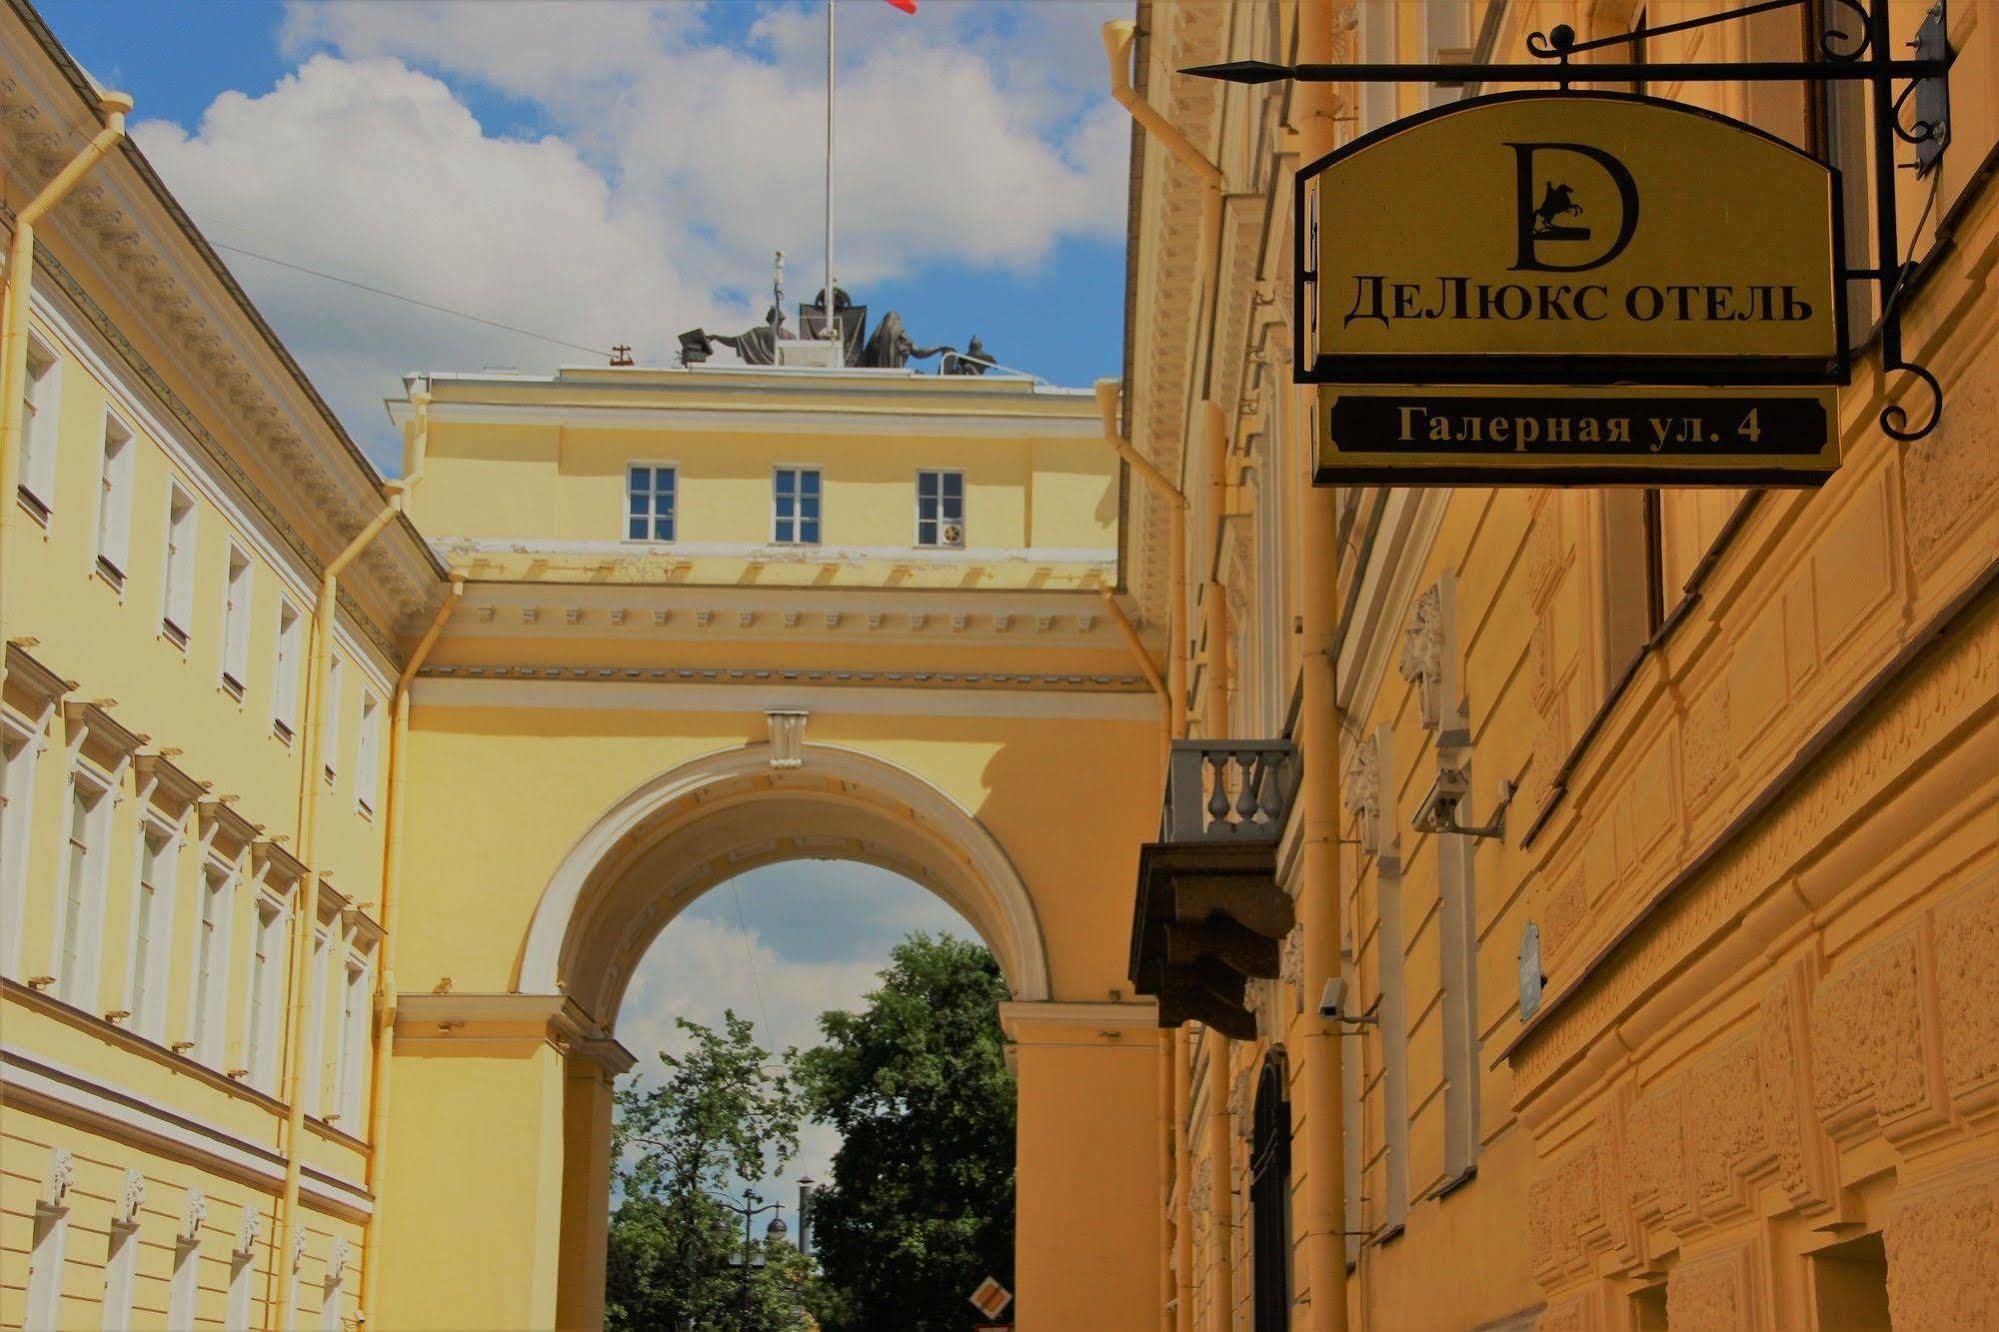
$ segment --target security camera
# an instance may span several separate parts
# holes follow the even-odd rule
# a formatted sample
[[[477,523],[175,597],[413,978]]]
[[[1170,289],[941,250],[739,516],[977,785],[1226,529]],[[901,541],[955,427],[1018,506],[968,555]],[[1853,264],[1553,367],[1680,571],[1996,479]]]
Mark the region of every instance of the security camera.
[[[1319,1015],[1329,1021],[1351,1023],[1366,1023],[1379,1021],[1373,1014],[1351,1014],[1345,1011],[1346,982],[1343,976],[1336,975],[1328,979],[1319,1004]]]

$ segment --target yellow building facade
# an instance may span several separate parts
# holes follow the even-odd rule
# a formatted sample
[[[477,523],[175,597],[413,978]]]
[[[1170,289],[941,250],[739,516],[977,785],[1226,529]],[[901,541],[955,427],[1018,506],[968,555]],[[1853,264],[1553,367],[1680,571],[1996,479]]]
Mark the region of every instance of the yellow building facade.
[[[652,939],[704,891],[757,864],[835,856],[895,869],[954,904],[1000,959],[1019,1085],[1017,1323],[1022,1329],[1981,1328],[1999,1323],[1996,937],[1999,926],[1999,470],[1994,464],[1999,39],[1976,4],[1951,14],[1953,141],[1938,174],[1904,183],[1911,344],[1944,387],[1944,424],[1910,444],[1881,432],[1882,407],[1926,408],[1906,375],[1883,375],[1859,305],[1837,476],[1816,491],[1316,488],[1312,390],[1294,384],[1292,189],[1300,170],[1358,134],[1468,93],[1463,87],[1213,82],[1177,72],[1222,61],[1508,59],[1557,22],[1600,36],[1710,13],[1708,3],[1147,4],[1105,32],[1112,92],[1135,116],[1125,374],[1082,393],[1011,378],[792,367],[566,368],[550,374],[414,373],[387,405],[405,443],[402,479],[378,478],[136,150],[119,140],[123,112],[18,0],[0,14],[0,199],[9,233],[0,622],[5,651],[0,869],[0,1327],[573,1328],[601,1323],[612,1081],[635,1061],[617,1037],[623,988]],[[1852,106],[1779,85],[1650,88],[1861,159]],[[1798,13],[1777,11],[1655,45],[1653,59],[1790,59],[1811,39]],[[1462,777],[1470,793],[1442,823],[1431,792]]]
[[[1360,134],[1486,89],[1393,84],[1226,84],[1178,72],[1225,62],[1526,61],[1525,37],[1567,22],[1585,39],[1703,17],[1723,5],[1356,3],[1229,7],[1149,4],[1106,32],[1113,87],[1144,127],[1136,149],[1124,432],[1160,484],[1134,488],[1127,578],[1138,607],[1186,626],[1167,672],[1186,681],[1184,750],[1238,791],[1266,789],[1246,745],[1263,741],[1284,756],[1274,819],[1210,807],[1151,851],[1134,923],[1141,989],[1163,985],[1160,1328],[1969,1328],[1999,1325],[1999,1145],[1990,1111],[1999,992],[1989,960],[1999,898],[1999,673],[1995,673],[1995,256],[1999,224],[1991,183],[1999,52],[1985,6],[1952,6],[1952,141],[1935,175],[1901,174],[1902,244],[1920,263],[1904,307],[1908,346],[1943,385],[1943,424],[1907,444],[1881,430],[1884,406],[1923,421],[1931,402],[1911,375],[1883,374],[1863,289],[1856,284],[1854,381],[1839,397],[1840,472],[1819,490],[1312,488],[1313,390],[1293,384],[1293,183],[1301,170]],[[1860,100],[1779,83],[1644,86],[1832,151],[1847,173],[1847,236],[1870,236]],[[1655,40],[1646,61],[1802,59],[1843,10],[1780,11]],[[1243,888],[1224,931],[1191,929],[1174,875],[1233,873]],[[1441,827],[1432,794],[1462,775],[1470,793]],[[1894,4],[1895,40],[1911,39],[1928,6]],[[1319,1011],[1333,980],[1345,985],[1340,1022]]]

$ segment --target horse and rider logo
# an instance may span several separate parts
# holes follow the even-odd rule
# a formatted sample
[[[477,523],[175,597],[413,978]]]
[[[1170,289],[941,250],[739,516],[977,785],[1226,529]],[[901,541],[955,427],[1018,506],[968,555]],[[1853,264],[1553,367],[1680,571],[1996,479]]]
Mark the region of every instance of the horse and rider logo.
[[[1508,142],[1516,157],[1516,260],[1513,271],[1578,272],[1601,267],[1623,253],[1635,235],[1639,214],[1638,188],[1630,172],[1621,161],[1600,147],[1572,142]],[[1593,254],[1577,247],[1609,228],[1613,238]],[[1610,189],[1597,188],[1595,178],[1599,176]]]

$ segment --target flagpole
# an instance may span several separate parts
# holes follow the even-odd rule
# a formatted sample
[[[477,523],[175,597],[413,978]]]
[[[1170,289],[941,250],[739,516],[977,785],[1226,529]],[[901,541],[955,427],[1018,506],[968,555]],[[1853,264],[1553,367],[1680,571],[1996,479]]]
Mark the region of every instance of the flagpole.
[[[834,240],[834,141],[835,121],[834,98],[835,74],[835,21],[834,0],[826,0],[827,43],[825,231],[825,284],[823,296],[826,336],[836,340],[841,339],[841,330],[837,321],[833,262]]]

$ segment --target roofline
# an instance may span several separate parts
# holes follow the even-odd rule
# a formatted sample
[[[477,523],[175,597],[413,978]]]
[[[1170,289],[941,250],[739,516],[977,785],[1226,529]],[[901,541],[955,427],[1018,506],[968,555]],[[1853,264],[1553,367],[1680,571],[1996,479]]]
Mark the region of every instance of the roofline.
[[[129,135],[120,140],[121,153],[226,291],[319,414],[323,422],[384,503],[390,498],[384,476],[353,440],[291,353]],[[80,98],[88,115],[104,123],[94,81],[64,46],[29,0],[9,0],[11,7]]]

